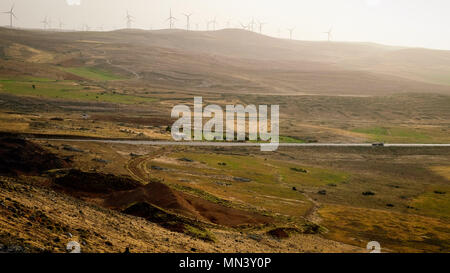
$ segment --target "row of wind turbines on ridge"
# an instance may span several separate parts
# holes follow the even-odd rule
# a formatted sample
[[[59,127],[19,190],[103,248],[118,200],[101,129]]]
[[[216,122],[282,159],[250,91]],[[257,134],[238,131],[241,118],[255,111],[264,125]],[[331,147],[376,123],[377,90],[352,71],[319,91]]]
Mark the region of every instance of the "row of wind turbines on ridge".
[[[255,32],[256,29],[261,35],[263,32],[263,27],[268,23],[264,22],[256,21],[252,18],[250,22],[246,24],[239,22],[242,29],[249,31]],[[10,10],[2,13],[10,15],[10,28],[13,28],[13,19],[19,20],[14,12],[15,5],[13,4]],[[171,8],[170,10],[169,16],[165,21],[169,23],[169,29],[175,28],[175,23],[178,19],[173,16]],[[214,19],[206,22],[206,30],[211,30],[215,31],[218,23],[215,17]],[[135,19],[127,10],[125,18],[126,22],[126,26],[128,29],[132,27],[132,23],[133,23]],[[189,31],[191,30],[191,19],[192,13],[184,13],[182,14],[186,19],[186,30]],[[51,27],[51,22],[50,18],[46,16],[41,22],[46,30]],[[328,41],[331,41],[332,37],[332,31],[333,31],[332,27],[327,31],[323,33],[328,35],[327,36]],[[289,33],[289,38],[292,40],[295,28],[288,28],[287,30]],[[86,24],[83,24],[82,29],[84,31],[89,31],[90,27]],[[59,22],[59,28],[63,29],[64,25],[60,19]],[[227,22],[226,27],[230,29],[230,22]],[[282,30],[278,29],[278,35],[279,37]],[[196,29],[199,30],[199,26],[200,25],[196,24]]]

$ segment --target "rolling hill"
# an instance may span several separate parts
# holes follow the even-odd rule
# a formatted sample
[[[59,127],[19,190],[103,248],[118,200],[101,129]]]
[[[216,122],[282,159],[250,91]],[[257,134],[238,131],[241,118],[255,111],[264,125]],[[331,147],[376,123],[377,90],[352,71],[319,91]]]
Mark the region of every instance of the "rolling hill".
[[[174,91],[180,90],[225,93],[295,94],[350,95],[382,95],[402,93],[433,93],[450,94],[450,51],[397,47],[365,43],[294,41],[274,38],[242,30],[230,29],[211,32],[188,32],[180,30],[161,30],[155,31],[133,30],[121,30],[110,32],[59,32],[28,30],[14,30],[2,28],[0,32],[0,75],[25,75],[64,79],[76,79],[79,75],[75,75],[62,68],[97,68],[119,74],[154,88],[162,88]]]

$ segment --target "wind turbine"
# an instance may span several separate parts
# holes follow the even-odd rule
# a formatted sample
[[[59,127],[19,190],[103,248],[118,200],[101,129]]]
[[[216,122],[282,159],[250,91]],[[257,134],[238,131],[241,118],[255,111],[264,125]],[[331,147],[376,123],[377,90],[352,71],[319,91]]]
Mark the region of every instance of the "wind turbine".
[[[327,34],[328,38],[328,42],[330,42],[332,37],[332,32],[333,28],[331,27],[329,30],[329,31],[323,33]]]
[[[49,21],[47,16],[46,16],[43,21],[40,22],[44,25],[44,29],[47,29],[49,26]]]
[[[13,16],[17,21],[18,19],[15,14],[14,11],[15,4],[13,4],[10,10],[6,12],[4,12],[2,13],[9,14],[10,16],[10,28],[13,28]]]
[[[241,21],[240,23],[241,27],[245,30],[248,30],[249,29],[249,25],[244,25]]]
[[[268,24],[264,22],[259,22],[258,20],[259,28],[259,33],[262,34],[262,29],[265,24]]]
[[[288,29],[288,30],[290,34],[290,40],[292,40],[292,35],[295,29],[296,28],[290,28],[292,29]]]
[[[249,28],[253,33],[254,29],[255,21],[253,17],[251,21],[249,24]]]
[[[171,30],[174,26],[174,21],[177,20],[176,18],[172,16],[172,12],[170,8],[170,15],[168,19],[165,21],[169,21],[170,28]]]
[[[90,28],[88,24],[83,24],[82,28],[84,32],[85,31],[90,31]]]
[[[130,29],[131,27],[131,25],[133,21],[134,17],[129,14],[128,10],[127,10],[125,19],[127,20],[127,28]]]
[[[186,17],[187,23],[186,27],[188,32],[190,29],[190,18],[192,14],[193,13],[185,14],[184,13],[182,14]]]
[[[60,19],[59,22],[59,26],[60,30],[62,30],[64,26],[64,24]]]
[[[214,19],[209,22],[208,24],[208,26],[210,22],[213,26],[213,31],[217,30],[216,29],[216,26],[217,22],[215,17]]]

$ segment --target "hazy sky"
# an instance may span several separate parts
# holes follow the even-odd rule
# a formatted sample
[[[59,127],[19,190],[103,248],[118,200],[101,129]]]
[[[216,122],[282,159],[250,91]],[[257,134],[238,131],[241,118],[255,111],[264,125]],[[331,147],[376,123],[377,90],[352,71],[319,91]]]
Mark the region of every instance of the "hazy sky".
[[[246,24],[253,19],[269,23],[262,28],[264,34],[289,38],[288,28],[296,28],[292,38],[303,40],[326,40],[327,35],[323,33],[333,26],[333,39],[337,41],[368,41],[386,44],[425,47],[450,50],[450,0],[445,0],[0,0],[0,11],[7,11],[14,1],[16,5],[15,12],[19,20],[14,23],[20,27],[44,27],[40,22],[47,16],[52,19],[52,27],[57,28],[61,19],[67,29],[81,29],[83,24],[89,25],[92,30],[109,30],[115,28],[124,28],[126,24],[125,16],[127,10],[136,18],[132,26],[136,28],[151,29],[168,28],[167,18],[171,7],[174,16],[178,19],[175,26],[179,28],[185,28],[186,20],[182,13],[193,13],[191,20],[192,29],[206,30],[206,21],[216,17],[219,24],[218,28],[239,27],[241,22]],[[0,14],[0,25],[9,25],[9,16],[6,14]],[[75,4],[81,1],[81,5],[68,5],[68,1]]]

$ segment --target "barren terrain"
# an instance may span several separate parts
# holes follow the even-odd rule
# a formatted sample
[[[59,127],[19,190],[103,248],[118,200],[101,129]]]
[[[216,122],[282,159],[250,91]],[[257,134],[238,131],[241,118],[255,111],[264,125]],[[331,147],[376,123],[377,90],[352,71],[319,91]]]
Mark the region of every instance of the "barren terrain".
[[[0,29],[0,247],[0,252],[65,252],[68,241],[79,241],[83,252],[123,252],[127,247],[132,252],[364,252],[368,241],[380,241],[383,251],[400,252],[450,252],[450,149],[445,147],[283,147],[272,153],[262,153],[257,148],[153,146],[66,140],[73,139],[171,140],[171,108],[179,103],[192,106],[194,96],[202,96],[205,104],[276,104],[280,105],[280,141],[288,143],[398,143],[429,144],[450,143],[450,52],[385,46],[376,44],[290,41],[233,29],[211,32],[121,30],[112,32],[67,32]]]

